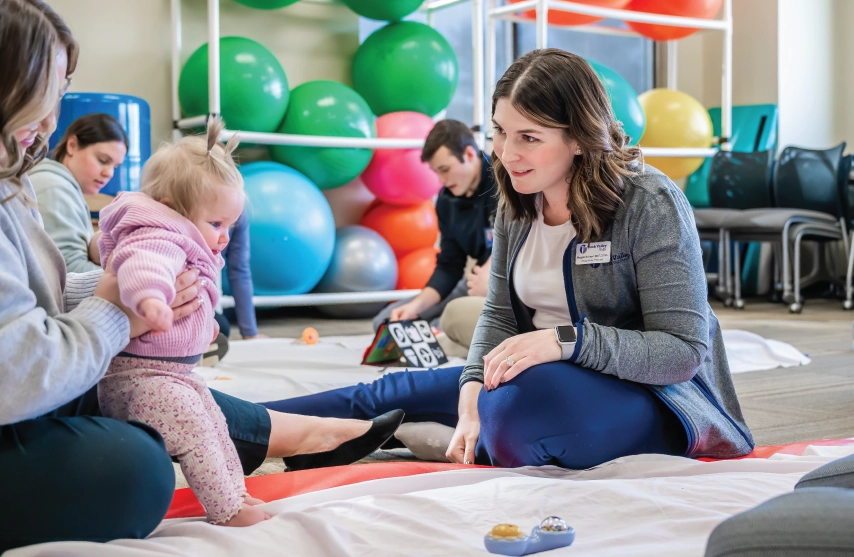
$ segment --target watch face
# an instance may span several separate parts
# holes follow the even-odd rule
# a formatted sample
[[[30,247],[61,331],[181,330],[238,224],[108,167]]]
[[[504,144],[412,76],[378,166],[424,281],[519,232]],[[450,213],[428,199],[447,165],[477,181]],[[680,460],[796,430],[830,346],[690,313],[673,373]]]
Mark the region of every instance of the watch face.
[[[555,328],[558,340],[562,343],[567,343],[576,342],[577,338],[576,337],[575,327],[571,326],[559,326]]]

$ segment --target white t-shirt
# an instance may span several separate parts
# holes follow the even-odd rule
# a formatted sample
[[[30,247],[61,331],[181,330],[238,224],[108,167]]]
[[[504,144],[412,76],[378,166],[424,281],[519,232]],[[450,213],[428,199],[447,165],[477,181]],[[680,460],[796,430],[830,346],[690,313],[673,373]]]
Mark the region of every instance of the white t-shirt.
[[[533,325],[539,329],[552,328],[558,325],[572,325],[567,301],[563,270],[563,256],[576,232],[570,221],[558,226],[549,226],[543,222],[541,193],[537,200],[538,213],[526,240],[520,250],[514,263],[513,274],[515,290],[522,303],[534,310]]]

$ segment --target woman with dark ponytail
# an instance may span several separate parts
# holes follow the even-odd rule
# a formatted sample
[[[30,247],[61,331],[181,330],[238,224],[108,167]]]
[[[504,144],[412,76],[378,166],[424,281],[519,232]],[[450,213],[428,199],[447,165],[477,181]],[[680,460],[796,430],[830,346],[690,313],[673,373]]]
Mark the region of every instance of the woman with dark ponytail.
[[[581,470],[626,455],[650,452],[692,457],[730,458],[750,453],[754,443],[736,398],[718,321],[709,305],[699,240],[690,206],[682,192],[661,172],[644,164],[639,148],[632,147],[613,113],[606,92],[588,62],[573,54],[555,49],[533,50],[514,62],[498,82],[492,100],[494,135],[493,171],[501,194],[495,226],[489,291],[477,325],[465,367],[388,374],[374,383],[266,404],[281,411],[344,417],[368,417],[395,407],[406,410],[407,420],[439,422],[454,428],[445,456],[455,462],[506,466],[555,465]],[[421,447],[416,424],[397,435]]]

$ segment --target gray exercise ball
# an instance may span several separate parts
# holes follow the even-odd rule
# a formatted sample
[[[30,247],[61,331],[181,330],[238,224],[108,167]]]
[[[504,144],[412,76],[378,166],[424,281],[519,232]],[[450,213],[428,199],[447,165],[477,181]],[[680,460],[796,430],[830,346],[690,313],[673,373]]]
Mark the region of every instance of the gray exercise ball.
[[[386,240],[374,231],[362,226],[355,225],[339,228],[336,232],[336,240],[331,262],[326,272],[313,291],[320,293],[381,291],[394,289],[397,282],[397,261],[393,251]],[[383,303],[319,305],[320,312],[328,316],[339,318],[367,318],[375,315],[387,304]]]

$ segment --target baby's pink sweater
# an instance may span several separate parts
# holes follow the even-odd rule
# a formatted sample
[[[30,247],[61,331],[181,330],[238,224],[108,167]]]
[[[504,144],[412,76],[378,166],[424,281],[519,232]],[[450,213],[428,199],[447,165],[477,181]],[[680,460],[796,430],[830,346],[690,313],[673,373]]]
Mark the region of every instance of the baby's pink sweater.
[[[217,302],[218,296],[215,279],[224,265],[223,258],[208,248],[198,228],[190,221],[168,207],[139,192],[123,192],[109,205],[100,211],[99,226],[103,234],[99,242],[101,262],[109,262],[117,276],[122,303],[138,314],[139,304],[150,297],[171,304],[176,294],[174,286],[177,275],[191,267],[200,271],[200,278],[207,278],[207,285],[201,290],[202,308],[175,322],[168,332],[159,334],[147,333],[130,341],[124,352],[139,356],[156,357],[184,357],[203,354],[211,343],[214,330],[213,308]]]

